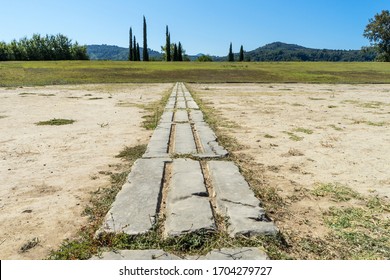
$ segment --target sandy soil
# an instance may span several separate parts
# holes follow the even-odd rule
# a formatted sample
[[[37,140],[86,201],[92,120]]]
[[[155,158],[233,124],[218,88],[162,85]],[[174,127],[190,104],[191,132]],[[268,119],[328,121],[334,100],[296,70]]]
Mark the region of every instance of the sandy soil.
[[[146,113],[136,105],[160,100],[163,93],[171,88],[172,84],[159,84],[147,85],[124,84],[120,85],[101,85],[55,86],[11,89],[7,88],[0,88],[0,223],[0,259],[45,259],[51,249],[56,249],[64,239],[73,237],[87,219],[81,215],[89,200],[91,192],[109,184],[109,176],[99,173],[101,171],[113,171],[122,161],[114,157],[125,147],[147,143],[152,131],[146,131],[142,126],[142,117]],[[50,120],[54,118],[75,119],[76,123],[60,126],[38,126],[34,123]],[[24,253],[20,251],[21,247],[34,238],[39,238],[39,245]]]
[[[215,109],[225,120],[221,127],[223,132],[236,138],[245,148],[236,152],[250,159],[269,185],[277,188],[279,194],[289,203],[290,221],[286,220],[285,223],[291,223],[289,228],[297,227],[298,223],[308,225],[299,229],[308,234],[321,236],[326,230],[322,225],[318,215],[329,205],[320,204],[314,199],[310,198],[310,191],[320,184],[340,184],[351,188],[362,194],[377,195],[386,198],[390,197],[390,85],[339,85],[285,84],[200,84],[191,86],[202,100]]]

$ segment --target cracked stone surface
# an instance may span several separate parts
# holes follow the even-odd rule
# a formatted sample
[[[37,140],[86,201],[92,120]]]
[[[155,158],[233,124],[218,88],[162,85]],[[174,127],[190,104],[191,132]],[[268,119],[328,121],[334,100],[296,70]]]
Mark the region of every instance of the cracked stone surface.
[[[110,232],[123,232],[131,235],[144,233],[150,230],[154,223],[158,205],[158,200],[160,196],[164,167],[167,159],[140,159],[135,162],[129,175],[126,183],[118,194],[111,208],[107,214],[101,231]]]
[[[173,89],[159,123],[152,136],[143,157],[135,162],[126,182],[106,216],[104,223],[97,233],[106,232],[122,232],[132,235],[139,235],[152,230],[159,215],[165,216],[163,237],[180,235],[201,230],[216,231],[217,227],[213,217],[220,215],[228,220],[229,225],[227,231],[230,236],[275,234],[277,230],[273,222],[269,220],[250,187],[233,162],[220,160],[211,160],[215,158],[223,159],[229,153],[219,144],[216,135],[204,120],[203,114],[183,84],[177,83]],[[185,257],[195,259],[218,259],[222,260],[239,259],[266,259],[265,253],[257,248],[235,248],[229,249],[214,250],[205,256]],[[128,251],[124,250],[116,253],[108,252],[102,254],[102,259],[177,259],[178,257],[160,250]],[[208,191],[213,194],[210,198]]]
[[[103,252],[100,256],[95,256],[90,260],[268,260],[267,256],[263,251],[258,248],[254,247],[245,247],[241,248],[225,248],[213,250],[207,254],[203,256],[184,256],[180,257],[175,255],[171,253],[164,252],[163,250],[121,250],[114,252]]]
[[[217,206],[229,219],[230,225],[228,231],[231,236],[242,235],[271,234],[275,234],[277,230],[273,223],[269,221],[265,215],[264,209],[259,206],[260,202],[254,195],[248,184],[240,173],[238,168],[233,162],[221,161],[210,161],[208,163],[210,175],[216,196]]]
[[[172,179],[171,186],[169,190],[167,198],[166,215],[165,231],[167,235],[179,235],[183,233],[197,231],[203,229],[215,230],[215,226],[206,188],[204,184],[204,180],[199,162],[188,159],[175,159],[172,168]]]

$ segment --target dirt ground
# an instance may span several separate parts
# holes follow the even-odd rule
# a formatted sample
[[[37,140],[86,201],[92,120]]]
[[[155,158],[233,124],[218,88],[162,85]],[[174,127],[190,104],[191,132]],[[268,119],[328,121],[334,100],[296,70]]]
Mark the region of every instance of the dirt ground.
[[[56,249],[64,239],[73,237],[86,221],[82,213],[89,201],[90,193],[109,184],[110,176],[104,175],[115,171],[122,161],[115,157],[124,147],[147,143],[152,132],[141,127],[145,111],[136,105],[146,104],[160,99],[164,93],[171,88],[173,84],[121,84],[114,85],[47,86],[47,87],[0,88],[0,231],[0,259],[44,259],[52,249]],[[72,124],[59,126],[36,126],[37,122],[50,120],[55,118],[72,119],[76,121]],[[21,247],[36,239],[40,240],[38,245],[22,254]]]
[[[319,202],[310,195],[310,191],[321,185],[329,184],[348,187],[364,195],[377,195],[383,198],[390,198],[390,85],[345,85],[313,84],[199,84],[190,86],[205,103],[225,120],[219,125],[222,132],[237,139],[242,148],[235,153],[249,159],[254,169],[258,169],[267,185],[276,188],[279,195],[284,198],[288,206],[289,218],[284,220],[282,224],[277,221],[279,227],[285,230],[294,228],[304,234],[316,237],[320,237],[327,233],[327,228],[323,226],[321,215],[333,202],[331,200]]]

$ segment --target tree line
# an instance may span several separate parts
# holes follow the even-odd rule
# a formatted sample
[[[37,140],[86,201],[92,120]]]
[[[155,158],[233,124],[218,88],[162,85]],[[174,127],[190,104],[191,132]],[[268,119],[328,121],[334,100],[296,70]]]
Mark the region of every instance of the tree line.
[[[87,60],[89,59],[86,46],[81,46],[76,42],[72,44],[72,40],[61,34],[41,36],[40,34],[34,34],[29,40],[26,36],[18,41],[14,40],[10,43],[0,42],[0,61],[30,61],[53,60]]]
[[[234,62],[235,60],[235,56],[233,52],[232,42],[231,44],[230,42],[229,52],[227,58],[229,62]],[[241,45],[240,50],[238,57],[238,61],[240,62],[244,61],[244,52],[243,45]]]
[[[149,51],[147,45],[147,25],[145,15],[143,18],[143,53],[141,58],[139,43],[138,44],[137,39],[133,33],[132,27],[130,27],[129,32],[129,48],[128,61],[150,61],[149,55]],[[179,61],[190,60],[186,56],[181,42],[177,43],[171,43],[171,37],[168,26],[166,26],[166,41],[165,46],[162,46],[161,48],[163,55],[163,61]]]

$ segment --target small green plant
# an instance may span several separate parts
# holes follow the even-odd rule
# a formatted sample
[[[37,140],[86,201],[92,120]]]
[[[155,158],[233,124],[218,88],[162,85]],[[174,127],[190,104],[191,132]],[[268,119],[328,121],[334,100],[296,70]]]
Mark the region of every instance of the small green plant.
[[[263,136],[266,138],[267,138],[271,139],[276,137],[269,134],[267,134]]]
[[[129,161],[133,162],[137,159],[141,157],[145,153],[147,145],[136,145],[138,146],[130,147],[126,147],[115,157],[119,158],[123,158]]]
[[[303,137],[298,136],[291,132],[284,131],[283,133],[284,133],[290,136],[289,139],[293,140],[294,141],[301,141],[305,138]]]
[[[146,120],[143,121],[143,127],[149,130],[154,130],[157,126],[162,114],[163,114],[165,106],[169,98],[172,91],[172,89],[170,89],[164,94],[160,100],[147,105],[142,105],[140,106],[151,114],[142,117]]]
[[[333,184],[330,183],[326,184],[317,184],[316,188],[311,192],[314,196],[321,197],[329,197],[333,200],[338,202],[351,200],[352,198],[359,199],[361,196],[356,192],[350,188],[349,187],[338,184]]]
[[[6,118],[8,116],[0,115],[0,119]]]
[[[41,121],[35,124],[40,126],[45,125],[56,126],[65,125],[74,124],[72,123],[77,122],[75,120],[67,119],[52,119],[48,121]]]
[[[330,125],[328,126],[336,130],[337,131],[342,131],[343,129],[339,127],[336,127],[338,126],[331,124],[333,125]]]
[[[302,128],[301,127],[294,129],[295,132],[299,132],[307,134],[313,134],[313,130]]]

